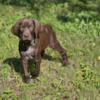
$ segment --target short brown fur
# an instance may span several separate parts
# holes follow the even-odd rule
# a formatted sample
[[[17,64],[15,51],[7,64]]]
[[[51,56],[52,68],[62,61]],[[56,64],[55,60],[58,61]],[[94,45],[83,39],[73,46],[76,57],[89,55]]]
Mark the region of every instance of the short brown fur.
[[[64,66],[65,65],[68,63],[68,59],[65,51],[62,47],[58,41],[56,37],[56,35],[54,31],[50,25],[47,25],[39,23],[38,21],[30,18],[24,18],[16,22],[14,26],[12,26],[11,30],[14,35],[18,36],[20,40],[19,43],[19,52],[21,57],[21,61],[24,75],[23,75],[24,77],[23,78],[25,82],[30,82],[30,75],[28,69],[28,60],[30,59],[34,59],[35,63],[36,71],[32,74],[33,78],[34,76],[38,76],[40,69],[41,58],[43,55],[45,51],[45,50],[48,46],[59,52],[62,58],[62,62]]]

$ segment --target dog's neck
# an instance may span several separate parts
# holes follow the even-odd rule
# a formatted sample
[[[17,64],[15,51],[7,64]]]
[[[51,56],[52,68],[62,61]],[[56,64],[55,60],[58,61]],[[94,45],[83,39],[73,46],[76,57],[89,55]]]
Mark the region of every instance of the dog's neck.
[[[28,49],[28,48],[32,47],[33,48],[37,48],[39,43],[39,40],[37,39],[30,41],[24,41],[20,40],[19,47],[19,51],[27,51]]]
[[[31,45],[34,47],[39,43],[39,39],[36,39],[31,41]]]

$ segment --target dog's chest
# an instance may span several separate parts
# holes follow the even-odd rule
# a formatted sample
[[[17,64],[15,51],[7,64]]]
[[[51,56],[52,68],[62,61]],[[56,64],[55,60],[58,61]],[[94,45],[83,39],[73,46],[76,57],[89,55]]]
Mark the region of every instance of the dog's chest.
[[[30,46],[25,50],[27,51],[21,51],[21,54],[27,58],[28,59],[33,59],[35,55],[36,50],[37,49],[31,46]]]

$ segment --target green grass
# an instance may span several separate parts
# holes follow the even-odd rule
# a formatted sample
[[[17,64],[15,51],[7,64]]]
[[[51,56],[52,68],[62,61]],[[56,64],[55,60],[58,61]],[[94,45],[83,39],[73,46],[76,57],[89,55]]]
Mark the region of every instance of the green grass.
[[[41,17],[37,17],[35,13],[36,12],[28,9],[29,8],[21,7],[17,7],[4,5],[0,5],[0,100],[100,100],[100,60],[97,59],[100,55],[100,24],[98,21],[92,22],[86,22],[82,19],[81,21],[77,19],[73,22],[65,22],[65,23],[57,19],[56,12],[57,8],[53,6],[54,7],[50,7],[40,14]],[[64,67],[62,65],[59,60],[59,54],[51,49],[48,48],[45,53],[53,58],[51,59],[42,59],[41,67],[41,71],[39,77],[35,79],[33,83],[27,84],[23,83],[21,75],[21,66],[19,61],[18,44],[18,38],[12,35],[10,31],[11,26],[19,19],[24,17],[26,16],[31,16],[32,18],[36,18],[42,22],[45,23],[50,23],[53,27],[56,32],[58,40],[59,40],[62,45],[66,50],[68,54],[70,64]]]

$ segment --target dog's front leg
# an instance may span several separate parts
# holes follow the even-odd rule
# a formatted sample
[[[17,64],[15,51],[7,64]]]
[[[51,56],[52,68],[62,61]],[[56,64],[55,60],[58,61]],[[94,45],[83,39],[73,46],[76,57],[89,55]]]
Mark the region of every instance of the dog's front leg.
[[[25,56],[21,56],[21,60],[23,71],[24,76],[23,74],[23,80],[24,82],[29,83],[31,78],[30,79],[30,75],[28,69],[28,60]]]
[[[37,77],[39,74],[40,70],[41,58],[41,54],[37,54],[35,57],[35,70],[32,75],[33,78]]]

